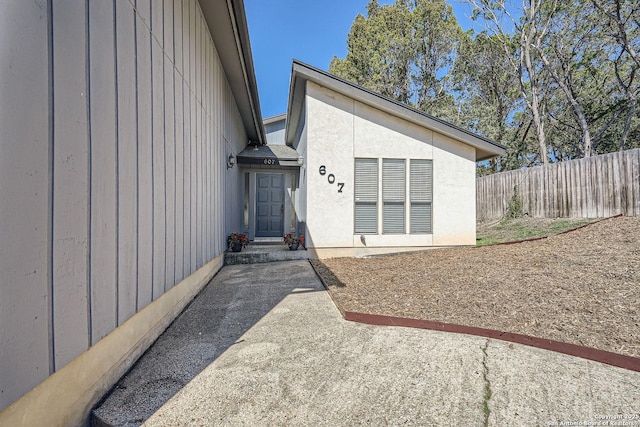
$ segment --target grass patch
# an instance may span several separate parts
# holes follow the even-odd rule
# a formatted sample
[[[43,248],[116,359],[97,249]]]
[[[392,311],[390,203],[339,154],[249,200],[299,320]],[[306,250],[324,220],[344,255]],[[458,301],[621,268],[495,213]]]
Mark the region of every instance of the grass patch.
[[[523,218],[510,218],[477,224],[477,237],[476,245],[481,246],[550,236],[588,224],[598,219],[570,218],[558,218],[554,219],[521,217]]]

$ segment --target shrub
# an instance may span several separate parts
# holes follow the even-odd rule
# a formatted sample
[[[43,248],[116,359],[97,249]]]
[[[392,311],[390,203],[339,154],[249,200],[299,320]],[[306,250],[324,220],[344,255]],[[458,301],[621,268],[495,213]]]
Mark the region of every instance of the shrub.
[[[512,196],[508,203],[505,215],[505,218],[511,219],[520,218],[526,215],[525,214],[523,208],[522,198],[520,196],[518,192],[517,186],[514,186],[514,188]]]

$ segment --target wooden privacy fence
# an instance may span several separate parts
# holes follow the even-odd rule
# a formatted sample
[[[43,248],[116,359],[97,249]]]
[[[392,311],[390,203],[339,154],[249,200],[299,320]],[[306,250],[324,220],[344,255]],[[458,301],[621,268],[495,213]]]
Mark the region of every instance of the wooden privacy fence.
[[[504,216],[510,202],[514,196],[514,189],[521,201],[524,213],[532,217],[547,218],[565,217],[582,218],[606,217],[618,214],[630,216],[640,216],[640,148],[588,158],[556,163],[550,165],[504,172],[477,178],[476,183],[477,220],[496,219]]]

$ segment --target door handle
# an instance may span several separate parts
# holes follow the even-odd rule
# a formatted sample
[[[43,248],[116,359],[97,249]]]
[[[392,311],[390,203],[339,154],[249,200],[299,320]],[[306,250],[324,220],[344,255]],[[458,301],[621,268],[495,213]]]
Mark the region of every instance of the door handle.
[[[282,203],[281,208],[281,213],[284,213],[284,206]]]

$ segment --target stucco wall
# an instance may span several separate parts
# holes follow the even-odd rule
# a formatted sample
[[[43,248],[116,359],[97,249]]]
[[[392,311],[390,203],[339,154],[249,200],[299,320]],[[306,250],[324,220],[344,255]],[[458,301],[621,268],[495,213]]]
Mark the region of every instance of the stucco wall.
[[[320,87],[313,83],[307,83],[306,107],[307,119],[306,189],[307,193],[307,247],[351,247],[353,239],[353,183],[354,127],[354,101],[346,97]],[[344,188],[339,193],[338,183],[345,183]],[[325,174],[320,174],[320,166],[324,166]],[[334,176],[335,182],[330,185],[329,178]]]
[[[219,263],[206,263],[223,253],[226,233],[241,226],[241,212],[224,194],[239,194],[239,168],[226,169],[226,157],[243,149],[247,139],[237,107],[203,17],[196,0],[137,0],[135,9],[129,0],[102,1],[70,0],[35,1],[9,0],[0,2],[0,143],[0,352],[0,410],[61,369],[172,288],[207,264],[219,269]],[[72,372],[79,378],[90,373]]]
[[[434,167],[433,178],[433,245],[437,246],[460,245],[475,245],[476,241],[475,173],[476,169],[474,148],[437,133],[434,133],[433,144],[433,163]]]
[[[434,178],[433,193],[433,234],[379,234],[365,236],[366,248],[405,247],[422,247],[456,245],[470,245],[475,243],[475,152],[472,147],[385,113],[311,82],[307,82],[306,101],[308,123],[307,133],[308,141],[305,159],[307,170],[307,225],[309,236],[309,246],[317,249],[326,248],[365,248],[360,236],[354,234],[354,158],[399,158],[407,160],[407,172],[410,159],[433,159]],[[378,203],[378,219],[380,224],[382,216],[382,203]],[[405,212],[409,221],[409,204],[407,200]],[[320,169],[324,165],[325,175],[320,175]]]

